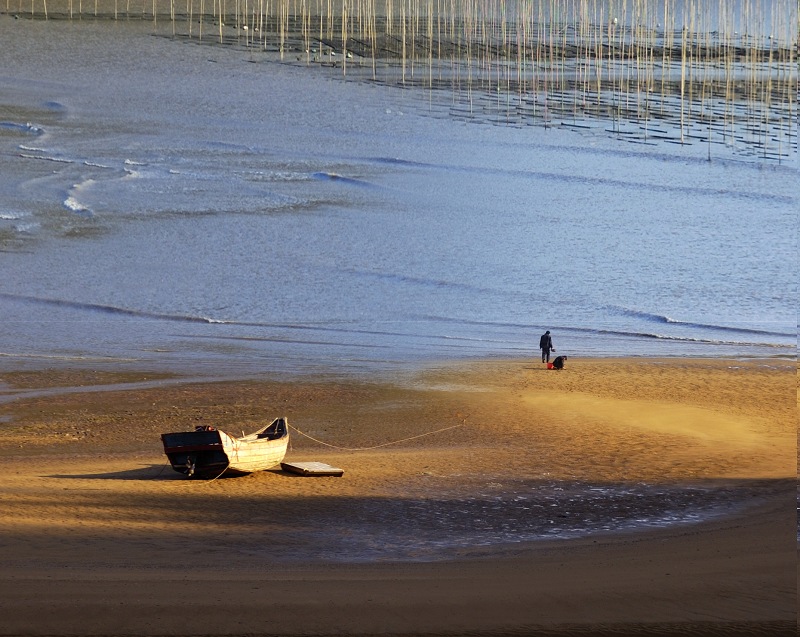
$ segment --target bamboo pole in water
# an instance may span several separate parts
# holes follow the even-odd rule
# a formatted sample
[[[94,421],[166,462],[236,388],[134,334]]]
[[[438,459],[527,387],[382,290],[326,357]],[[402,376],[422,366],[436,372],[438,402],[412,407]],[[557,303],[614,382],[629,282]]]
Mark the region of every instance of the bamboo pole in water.
[[[597,19],[597,23],[593,29],[595,42],[594,51],[595,49],[595,61],[594,59],[595,68],[596,104],[599,108],[602,102],[603,61],[604,63],[603,46],[603,25],[606,19],[605,8],[601,6]]]
[[[225,0],[212,0],[212,14],[217,22],[219,43],[225,43],[224,24],[236,24],[237,40],[249,49],[256,41],[256,32],[264,49],[277,38],[281,54],[301,41],[310,64],[314,31],[327,49],[341,47],[343,73],[347,74],[351,53],[371,57],[372,79],[379,79],[378,38],[394,51],[395,59],[379,69],[387,81],[399,72],[401,83],[415,82],[425,66],[430,99],[435,82],[449,81],[454,100],[467,98],[471,110],[476,97],[483,107],[491,93],[494,109],[512,119],[512,101],[521,115],[532,105],[534,119],[543,115],[546,126],[556,117],[611,113],[618,128],[624,118],[641,122],[647,138],[651,117],[676,122],[683,142],[700,127],[727,144],[746,143],[766,156],[783,155],[785,143],[796,149],[793,121],[797,111],[797,43],[800,18],[795,0],[607,0],[517,0],[512,6],[501,0],[398,0],[348,0],[258,0],[258,4],[240,0],[226,7]],[[199,20],[193,0],[187,0],[184,16],[189,37],[203,38],[206,15],[205,0],[199,0]],[[54,3],[19,0],[20,12],[49,19]],[[157,0],[142,0],[140,13],[143,20],[151,10],[155,26],[160,14]],[[70,19],[83,16],[82,0],[66,0],[64,7]],[[178,32],[175,0],[170,0],[169,11],[173,37]],[[119,0],[114,0],[113,19],[120,19]],[[383,35],[378,35],[378,11],[382,9]],[[93,15],[100,18],[100,3],[94,0]],[[130,0],[126,0],[124,16],[131,18]]]
[[[342,66],[343,74],[346,74],[347,56],[347,40],[348,32],[347,28],[348,4],[348,0],[341,0],[342,4],[341,36],[342,42]]]
[[[685,143],[684,130],[686,113],[685,104],[686,81],[687,48],[688,32],[688,28],[685,24],[681,26],[681,56],[680,89],[680,139],[681,143]],[[684,22],[686,18],[686,14],[684,12]]]
[[[724,27],[722,31],[725,35],[722,41],[723,52],[722,53],[722,63],[724,70],[724,93],[725,97],[724,101],[723,124],[723,141],[727,144],[728,136],[728,121],[730,125],[731,140],[735,139],[733,134],[734,128],[735,110],[732,106],[733,72],[734,67],[733,62],[733,42],[734,32],[733,23],[731,19],[732,13],[729,11],[725,0],[719,0],[719,5],[718,9],[720,16],[720,22]]]
[[[400,23],[401,21],[401,34],[402,54],[401,59],[401,81],[404,86],[406,82],[406,70],[407,48],[407,32],[406,9],[406,4],[405,0],[401,0],[400,4],[401,8]]]

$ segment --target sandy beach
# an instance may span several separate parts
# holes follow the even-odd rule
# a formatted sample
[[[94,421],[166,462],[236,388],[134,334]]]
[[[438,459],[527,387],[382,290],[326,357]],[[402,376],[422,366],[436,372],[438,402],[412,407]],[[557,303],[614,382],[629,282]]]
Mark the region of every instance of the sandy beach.
[[[792,361],[575,359],[562,372],[546,371],[537,361],[493,361],[436,365],[416,373],[369,380],[330,377],[211,382],[146,373],[60,369],[3,372],[0,441],[4,470],[0,524],[0,635],[454,635],[477,634],[586,635],[786,635],[796,633],[796,364]],[[653,485],[667,491],[691,487],[712,492],[725,512],[690,523],[511,542],[520,511],[509,511],[510,532],[502,541],[438,548],[430,546],[424,529],[442,519],[480,539],[481,524],[455,512],[467,502],[517,497],[544,484]],[[238,433],[281,414],[295,427],[287,460],[316,460],[344,468],[344,477],[307,478],[276,470],[212,481],[186,480],[166,465],[158,434],[208,423]],[[417,524],[419,560],[382,551],[382,540]],[[549,517],[578,518],[597,514],[578,496]],[[350,525],[361,536],[355,545],[340,531]],[[503,509],[493,508],[488,526],[499,527]],[[659,503],[635,503],[639,515]],[[371,546],[359,560],[352,546]],[[415,511],[432,522],[412,520]]]

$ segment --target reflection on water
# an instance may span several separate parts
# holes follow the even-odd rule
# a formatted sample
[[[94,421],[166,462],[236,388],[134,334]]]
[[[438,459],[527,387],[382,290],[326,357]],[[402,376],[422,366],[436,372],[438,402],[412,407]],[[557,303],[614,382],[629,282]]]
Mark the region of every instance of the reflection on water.
[[[554,483],[532,487],[525,485],[511,486],[488,482],[484,491],[478,494],[425,498],[366,500],[348,504],[346,517],[336,510],[308,512],[308,519],[295,521],[300,524],[293,533],[297,542],[273,557],[284,560],[325,560],[347,562],[388,561],[437,561],[520,543],[582,537],[607,533],[694,523],[730,513],[743,505],[742,491],[729,487],[706,488],[698,487],[683,488],[648,485],[601,485]]]

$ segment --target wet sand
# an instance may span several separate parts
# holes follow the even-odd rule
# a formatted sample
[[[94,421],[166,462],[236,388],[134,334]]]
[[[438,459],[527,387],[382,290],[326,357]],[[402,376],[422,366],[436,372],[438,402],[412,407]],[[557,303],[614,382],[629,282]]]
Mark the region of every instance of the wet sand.
[[[797,458],[797,378],[795,361],[572,359],[564,372],[547,371],[536,361],[494,361],[437,365],[416,373],[369,380],[337,377],[201,382],[138,371],[60,369],[0,372],[0,443],[5,477],[0,503],[0,635],[421,635],[426,634],[639,635],[796,634],[797,574],[796,468]],[[158,434],[209,423],[238,434],[281,414],[295,427],[287,460],[318,460],[345,469],[343,478],[299,478],[278,470],[212,481],[188,481],[166,465]],[[564,526],[599,515],[585,489],[627,489],[649,488],[656,496],[621,498],[635,518],[658,514],[661,494],[684,493],[718,512],[688,524],[599,532],[568,540],[552,534],[535,541],[512,541],[516,530],[537,519]],[[475,537],[475,544],[446,545],[449,536]],[[419,538],[402,552],[395,545],[419,531]],[[558,485],[566,486],[567,496],[548,500]]]

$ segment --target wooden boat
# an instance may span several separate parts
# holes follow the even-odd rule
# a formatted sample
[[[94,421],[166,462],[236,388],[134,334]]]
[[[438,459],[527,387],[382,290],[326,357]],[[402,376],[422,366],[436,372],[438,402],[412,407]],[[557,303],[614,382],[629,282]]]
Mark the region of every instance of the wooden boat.
[[[193,431],[161,434],[164,450],[174,470],[189,477],[216,477],[226,473],[247,473],[269,469],[280,464],[284,457],[289,443],[289,430],[286,418],[277,418],[270,424],[252,433],[238,437],[234,437],[213,427],[199,426]]]

